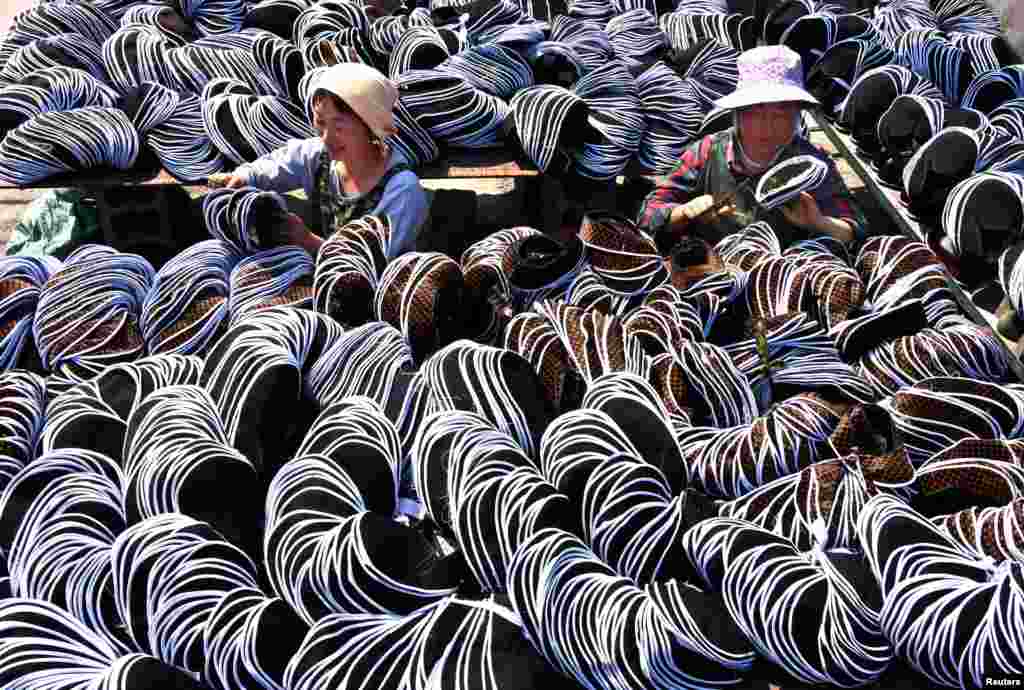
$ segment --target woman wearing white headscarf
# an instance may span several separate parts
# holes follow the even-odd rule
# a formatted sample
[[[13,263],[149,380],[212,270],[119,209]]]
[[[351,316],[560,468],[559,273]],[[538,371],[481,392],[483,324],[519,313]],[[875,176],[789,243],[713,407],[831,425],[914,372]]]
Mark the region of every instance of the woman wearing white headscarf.
[[[396,132],[392,113],[399,94],[395,85],[376,69],[357,63],[344,63],[327,68],[317,79],[312,90],[313,125],[320,136],[303,140],[293,140],[280,149],[238,168],[223,183],[230,188],[249,186],[281,192],[302,188],[313,205],[314,229],[307,228],[299,216],[292,214],[289,239],[315,256],[325,237],[352,220],[368,214],[389,216],[391,230],[388,259],[415,248],[416,236],[428,217],[428,201],[418,178],[402,155],[387,145],[387,138]]]
[[[733,111],[734,127],[693,142],[683,153],[678,166],[664,182],[645,199],[637,221],[646,230],[671,246],[685,235],[697,232],[712,243],[759,220],[767,220],[785,245],[805,237],[827,235],[847,243],[862,235],[862,226],[851,207],[836,194],[843,187],[833,161],[799,134],[803,108],[817,105],[816,99],[804,89],[801,56],[785,46],[766,46],[743,52],[738,61],[740,79],[736,91],[716,102],[717,108]],[[772,212],[758,208],[754,195],[759,179],[771,166],[799,155],[812,155],[827,164],[829,172],[826,182],[811,192],[804,192],[793,202]],[[735,194],[735,202],[702,218],[699,229],[692,220],[715,205],[716,200]]]

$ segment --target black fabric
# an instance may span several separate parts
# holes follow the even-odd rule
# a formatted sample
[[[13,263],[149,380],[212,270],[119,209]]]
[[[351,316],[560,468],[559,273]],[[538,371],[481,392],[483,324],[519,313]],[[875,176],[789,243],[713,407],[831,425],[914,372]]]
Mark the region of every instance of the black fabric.
[[[767,45],[775,45],[780,43],[784,32],[798,19],[810,13],[806,3],[793,0],[787,0],[777,4],[768,12],[763,24],[764,28],[762,36]]]
[[[741,231],[751,223],[760,220],[766,221],[773,229],[785,248],[797,240],[807,238],[806,230],[793,226],[782,214],[781,209],[765,212],[759,208],[755,198],[757,178],[746,177],[738,178],[731,170],[725,155],[725,144],[733,132],[729,130],[716,135],[712,148],[712,157],[705,166],[703,193],[710,194],[716,199],[735,194],[736,213],[726,218],[718,219],[714,225],[698,222],[694,229],[695,233],[714,245],[727,235]]]
[[[841,323],[836,334],[837,345],[844,362],[855,363],[870,350],[885,342],[899,337],[913,335],[929,326],[923,303],[919,298],[905,301],[891,308],[859,317],[855,317]]]
[[[478,195],[472,190],[439,189],[433,191],[428,218],[416,239],[415,252],[438,252],[454,257],[458,257],[475,242],[484,239],[486,229],[477,226],[478,204]]]
[[[924,146],[920,148],[904,170],[904,190],[907,195],[910,209],[920,218],[935,226],[950,193],[956,185],[965,180],[974,172],[978,154],[978,141],[962,130],[948,129],[937,134]]]
[[[256,28],[268,31],[283,39],[291,40],[293,36],[293,26],[304,9],[305,5],[301,0],[264,0],[249,7],[242,23],[243,28]]]

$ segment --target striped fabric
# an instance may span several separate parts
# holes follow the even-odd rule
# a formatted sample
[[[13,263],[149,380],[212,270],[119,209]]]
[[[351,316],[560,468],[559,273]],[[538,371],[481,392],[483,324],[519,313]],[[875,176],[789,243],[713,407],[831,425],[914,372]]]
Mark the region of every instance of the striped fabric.
[[[305,139],[314,135],[311,125],[303,116],[302,110],[291,102],[271,96],[251,96],[234,94],[207,97],[203,99],[202,110],[204,128],[210,140],[224,157],[237,164],[250,162],[277,149],[292,139]]]
[[[156,274],[153,285],[144,302],[140,326],[149,353],[203,354],[222,332],[227,323],[230,290],[228,280],[231,271],[243,255],[232,243],[217,240],[208,240],[194,245],[167,262]]]
[[[3,402],[0,424],[6,443],[0,455],[0,491],[4,491],[12,479],[28,464],[36,459],[39,439],[43,426],[46,402],[45,397],[45,382],[41,376],[25,371],[5,371],[0,374],[0,398]]]
[[[450,72],[438,70],[412,70],[403,74],[398,81],[401,102],[419,125],[438,141],[454,147],[469,148],[492,148],[503,144],[508,119],[511,114],[511,107],[500,99],[476,89],[463,78]]]
[[[78,33],[69,32],[57,34],[34,40],[12,54],[0,70],[0,84],[8,83],[22,80],[35,71],[51,67],[61,66],[79,69],[87,72],[98,80],[105,81],[107,76],[102,55],[101,45]]]
[[[826,550],[821,543],[812,553],[804,553],[789,540],[743,521],[722,517],[701,522],[684,535],[684,548],[710,588],[721,591],[728,610],[759,652],[792,677],[804,683],[824,683],[850,685],[869,683],[881,676],[894,658],[894,648],[883,634],[878,590],[859,554],[848,550]],[[816,634],[806,634],[802,626],[791,625],[792,610],[806,611],[816,630],[826,630],[833,644],[819,644]]]

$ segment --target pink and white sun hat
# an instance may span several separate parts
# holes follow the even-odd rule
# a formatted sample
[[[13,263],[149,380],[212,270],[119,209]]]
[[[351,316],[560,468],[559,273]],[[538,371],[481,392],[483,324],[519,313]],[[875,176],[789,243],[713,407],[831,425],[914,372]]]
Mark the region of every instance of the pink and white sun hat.
[[[736,91],[714,102],[717,110],[736,110],[755,105],[768,103],[797,102],[807,105],[819,105],[819,101],[805,90],[801,56],[786,46],[774,45],[754,48],[743,52],[737,60],[739,76]]]

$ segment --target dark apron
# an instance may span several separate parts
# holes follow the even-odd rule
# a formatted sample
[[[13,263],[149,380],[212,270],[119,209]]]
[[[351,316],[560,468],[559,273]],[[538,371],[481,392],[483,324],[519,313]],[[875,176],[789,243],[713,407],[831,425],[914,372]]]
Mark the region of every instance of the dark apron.
[[[763,220],[770,224],[784,248],[796,241],[809,238],[807,231],[790,223],[779,209],[765,211],[756,204],[754,192],[760,177],[736,177],[730,168],[726,153],[726,146],[731,133],[727,132],[716,137],[712,144],[708,160],[704,168],[703,193],[710,194],[716,199],[734,193],[739,189],[735,204],[735,213],[712,222],[701,224],[697,231],[705,239],[713,244],[730,234],[741,231],[752,223]]]
[[[312,204],[313,222],[315,226],[313,232],[325,238],[353,220],[372,213],[379,203],[391,178],[395,175],[409,168],[407,164],[401,163],[388,169],[374,187],[367,193],[355,199],[348,199],[343,196],[332,193],[329,186],[331,160],[326,152],[321,153],[314,179]]]

